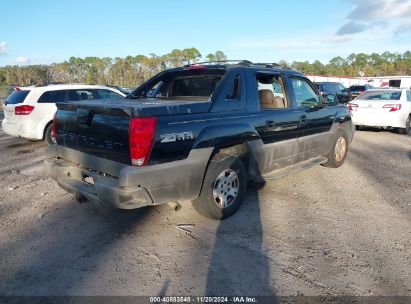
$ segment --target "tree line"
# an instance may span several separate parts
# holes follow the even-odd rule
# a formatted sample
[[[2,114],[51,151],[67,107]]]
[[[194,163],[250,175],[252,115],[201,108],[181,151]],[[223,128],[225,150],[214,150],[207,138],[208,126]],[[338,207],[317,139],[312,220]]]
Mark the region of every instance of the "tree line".
[[[15,85],[30,85],[55,82],[83,83],[117,85],[135,87],[155,74],[166,69],[196,62],[204,59],[198,49],[194,48],[174,49],[170,53],[159,56],[155,54],[111,58],[89,57],[82,58],[72,57],[67,61],[46,65],[10,66],[0,67],[0,84]],[[345,58],[338,56],[331,59],[328,63],[324,64],[317,60],[311,63],[307,61],[298,61],[288,62],[281,60],[279,64],[296,69],[307,74],[333,75],[350,77],[367,76],[398,75],[411,75],[411,52],[407,50],[404,54],[386,52],[379,54],[375,53],[369,54],[351,54]],[[204,60],[215,61],[222,61],[228,58],[221,50],[205,56]]]

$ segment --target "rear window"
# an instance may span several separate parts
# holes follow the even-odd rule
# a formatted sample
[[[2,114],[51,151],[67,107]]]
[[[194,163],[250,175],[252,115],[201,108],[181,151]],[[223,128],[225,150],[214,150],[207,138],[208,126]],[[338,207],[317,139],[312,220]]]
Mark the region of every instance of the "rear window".
[[[351,91],[353,91],[366,90],[365,86],[352,86],[348,89]]]
[[[22,90],[20,91],[15,91],[11,94],[9,96],[6,100],[6,104],[16,104],[23,103],[28,94],[29,94],[30,90]]]
[[[192,77],[178,78],[174,80],[171,92],[171,97],[207,97],[211,96],[211,95],[219,81],[221,77],[215,76],[194,76]]]
[[[129,99],[153,99],[190,101],[206,101],[211,97],[225,73],[225,70],[221,69],[212,69],[205,68],[201,69],[195,69],[175,71],[168,72],[161,74],[157,77],[150,79],[147,83],[133,91],[133,92],[125,98]]]
[[[337,91],[337,87],[335,83],[324,83],[322,84],[323,88],[323,91],[329,92],[333,93]]]
[[[401,96],[401,91],[397,91],[386,90],[382,91],[368,91],[357,97],[357,100],[399,100]]]

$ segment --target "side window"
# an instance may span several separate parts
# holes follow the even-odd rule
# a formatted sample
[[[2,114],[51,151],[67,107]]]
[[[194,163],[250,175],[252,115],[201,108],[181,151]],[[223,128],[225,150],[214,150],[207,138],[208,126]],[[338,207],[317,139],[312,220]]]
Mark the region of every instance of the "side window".
[[[277,75],[270,75],[265,74],[261,75],[257,75],[257,83],[258,93],[260,104],[260,109],[277,109],[288,108],[288,104],[284,88],[284,84],[282,76]]]
[[[320,99],[318,95],[316,94],[314,90],[306,80],[298,78],[293,78],[291,79],[292,87],[296,99],[296,103],[298,107],[305,107],[316,106],[320,104]]]
[[[407,94],[407,101],[411,101],[411,90],[408,90],[406,94]]]
[[[117,98],[121,98],[123,97],[119,94],[113,91],[106,89],[98,89],[97,92],[99,96],[100,99]]]
[[[239,100],[241,96],[241,78],[240,74],[237,74],[233,80],[233,83],[227,96],[226,95],[226,99],[235,100]]]
[[[64,90],[59,90],[57,91],[48,91],[43,93],[38,100],[38,103],[55,103],[64,102],[65,92]]]
[[[339,88],[341,92],[347,91],[346,90],[346,88],[341,84],[339,84]]]
[[[95,90],[87,89],[81,89],[77,90],[67,90],[67,100],[70,101],[79,101],[93,99],[99,98],[98,97],[96,93]]]

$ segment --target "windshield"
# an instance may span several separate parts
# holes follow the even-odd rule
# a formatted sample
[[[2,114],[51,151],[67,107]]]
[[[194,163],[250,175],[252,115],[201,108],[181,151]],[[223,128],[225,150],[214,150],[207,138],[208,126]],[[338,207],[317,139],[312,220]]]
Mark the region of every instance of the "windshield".
[[[11,94],[10,94],[6,100],[6,104],[16,104],[23,103],[27,95],[29,94],[30,90],[22,90],[20,91],[15,91]]]
[[[397,91],[391,90],[385,90],[383,91],[368,91],[357,97],[357,100],[383,100],[381,101],[388,100],[400,100],[401,95],[401,91],[395,90]]]
[[[166,73],[159,77],[153,78],[153,80],[149,80],[146,84],[138,88],[126,98],[152,99],[173,100],[197,100],[201,101],[209,99],[218,85],[225,72],[224,70],[211,70],[206,69],[202,70],[186,70]]]

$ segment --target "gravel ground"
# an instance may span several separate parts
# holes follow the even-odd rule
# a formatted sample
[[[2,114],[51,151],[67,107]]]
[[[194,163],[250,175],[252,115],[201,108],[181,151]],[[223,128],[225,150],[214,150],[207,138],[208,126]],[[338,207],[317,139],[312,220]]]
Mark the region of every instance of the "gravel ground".
[[[45,144],[12,138],[0,131],[0,295],[274,295],[278,296],[299,295],[411,295],[411,137],[384,131],[357,131],[345,166],[338,169],[330,169],[318,166],[297,174],[269,182],[259,191],[250,189],[242,206],[236,215],[221,222],[208,220],[197,214],[186,202],[181,211],[175,212],[166,205],[135,210],[110,212],[96,208],[89,204],[77,204],[73,196],[60,189],[44,172],[42,163]]]

